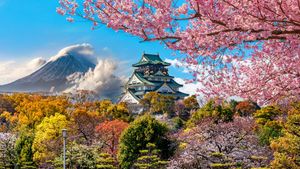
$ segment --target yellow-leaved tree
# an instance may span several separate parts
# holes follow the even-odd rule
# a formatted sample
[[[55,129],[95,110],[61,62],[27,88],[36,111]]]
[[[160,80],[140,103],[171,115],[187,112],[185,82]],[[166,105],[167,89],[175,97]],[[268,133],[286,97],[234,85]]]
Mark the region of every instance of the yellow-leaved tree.
[[[36,132],[32,147],[34,154],[34,161],[39,162],[37,163],[42,164],[52,160],[61,152],[62,142],[62,129],[67,128],[70,126],[70,122],[67,120],[66,116],[58,113],[55,113],[55,114],[49,117],[45,117],[42,122],[38,125],[36,127]]]
[[[289,110],[288,115],[287,121],[284,125],[283,136],[282,136],[277,139],[272,141],[271,143],[271,147],[274,151],[274,159],[271,164],[272,169],[299,169],[300,167],[300,102],[296,104]]]

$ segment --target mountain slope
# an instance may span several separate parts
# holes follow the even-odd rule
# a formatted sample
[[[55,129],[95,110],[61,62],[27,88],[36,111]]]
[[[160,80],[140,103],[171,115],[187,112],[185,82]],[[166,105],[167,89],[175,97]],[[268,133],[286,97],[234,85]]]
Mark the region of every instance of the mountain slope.
[[[57,58],[50,60],[43,66],[39,69],[33,73],[25,77],[8,84],[0,86],[0,92],[47,92],[51,91],[58,92],[62,91],[70,87],[70,85],[67,79],[68,76],[78,72],[79,73],[84,73],[91,69],[95,69],[95,64],[88,59],[81,56],[77,56],[67,53]]]

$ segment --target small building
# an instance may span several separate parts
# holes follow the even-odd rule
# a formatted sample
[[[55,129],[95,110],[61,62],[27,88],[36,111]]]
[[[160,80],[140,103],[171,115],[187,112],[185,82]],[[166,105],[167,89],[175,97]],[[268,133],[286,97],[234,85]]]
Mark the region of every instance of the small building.
[[[134,67],[134,71],[128,81],[125,85],[125,92],[121,98],[119,102],[125,102],[135,104],[139,104],[139,100],[148,92],[157,92],[164,95],[168,95],[172,96],[176,99],[182,99],[189,95],[179,91],[179,88],[183,86],[174,81],[174,77],[169,75],[167,67],[171,65],[171,64],[164,61],[157,55],[151,54],[147,54],[143,53],[142,57],[138,63],[131,65]]]

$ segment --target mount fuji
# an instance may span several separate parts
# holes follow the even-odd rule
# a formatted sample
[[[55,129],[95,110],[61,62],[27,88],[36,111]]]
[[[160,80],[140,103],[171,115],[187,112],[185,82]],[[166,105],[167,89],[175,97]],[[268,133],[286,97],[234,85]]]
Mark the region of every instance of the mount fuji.
[[[85,45],[72,46],[62,50],[55,56],[51,58],[40,68],[38,70],[27,76],[17,80],[11,83],[3,85],[0,85],[0,92],[62,92],[73,85],[68,81],[68,77],[74,74],[83,74],[95,68],[96,62],[92,58],[91,50],[91,46],[83,44]]]

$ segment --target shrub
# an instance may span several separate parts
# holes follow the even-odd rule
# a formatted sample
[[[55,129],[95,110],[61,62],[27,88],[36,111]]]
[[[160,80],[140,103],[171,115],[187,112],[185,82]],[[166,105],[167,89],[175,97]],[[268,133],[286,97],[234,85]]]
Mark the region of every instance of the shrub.
[[[74,142],[73,142],[69,144],[66,152],[67,159],[66,160],[66,164],[67,168],[74,168],[95,169],[98,161],[100,152],[98,151],[97,147],[93,146],[87,146],[82,144],[78,144]],[[63,161],[62,154],[59,155],[61,156],[57,155],[54,161],[55,168],[62,168],[63,164]]]
[[[97,162],[98,163],[96,167],[98,169],[115,169],[117,168],[115,162],[115,161],[111,155],[106,153],[102,153],[99,156],[99,160],[98,158]]]

